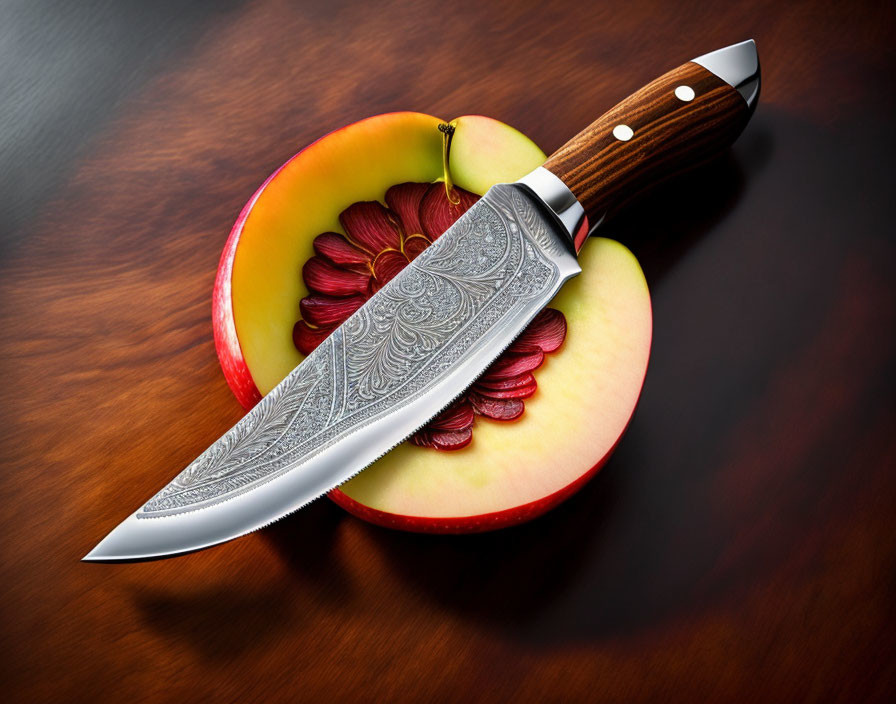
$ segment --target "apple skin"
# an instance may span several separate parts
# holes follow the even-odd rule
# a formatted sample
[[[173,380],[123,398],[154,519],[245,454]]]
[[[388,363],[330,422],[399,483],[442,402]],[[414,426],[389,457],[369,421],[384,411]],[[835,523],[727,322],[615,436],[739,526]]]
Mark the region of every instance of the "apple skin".
[[[246,219],[257,199],[271,180],[279,174],[283,166],[267,178],[242,209],[229,235],[220,259],[213,291],[213,333],[216,351],[227,383],[241,405],[248,411],[263,398],[252,377],[242,351],[237,333],[232,304],[232,279],[234,258]]]
[[[227,382],[240,403],[249,410],[301,360],[289,333],[299,316],[298,301],[308,293],[298,271],[312,253],[311,242],[317,233],[341,230],[336,216],[352,202],[381,199],[389,186],[405,181],[432,182],[442,175],[440,120],[420,113],[392,113],[369,118],[330,133],[294,155],[266,180],[247,203],[234,224],[221,257],[213,295],[213,317],[216,348]],[[614,268],[627,271],[628,293],[604,302],[611,306],[631,307],[634,332],[623,346],[634,361],[624,371],[625,380],[608,391],[614,411],[608,420],[596,415],[598,425],[606,420],[601,442],[577,445],[574,475],[534,497],[518,498],[507,505],[477,510],[476,490],[470,490],[470,506],[463,505],[466,486],[453,486],[450,492],[457,500],[437,507],[441,500],[423,492],[423,509],[402,507],[399,500],[416,493],[413,484],[401,484],[403,470],[419,471],[419,461],[404,462],[408,452],[424,453],[410,459],[432,461],[434,469],[447,460],[449,471],[470,464],[519,463],[530,478],[551,469],[554,457],[519,458],[500,438],[506,436],[513,444],[514,426],[533,422],[528,409],[550,395],[552,361],[538,377],[539,389],[522,419],[489,429],[489,420],[478,419],[476,434],[484,436],[478,455],[467,450],[444,452],[401,445],[357,477],[327,494],[334,502],[361,519],[385,527],[424,533],[461,533],[482,532],[518,524],[543,514],[579,490],[606,463],[628,424],[643,383],[650,343],[649,295],[636,259],[618,243],[602,240],[611,262],[605,274],[611,279]],[[451,175],[456,185],[480,194],[494,183],[513,181],[543,163],[544,154],[525,136],[505,124],[480,115],[456,119],[451,155]],[[573,325],[570,335],[588,337],[587,325]],[[554,400],[552,405],[561,425],[570,421]],[[386,486],[386,501],[369,489]],[[567,308],[576,309],[584,305],[567,296]],[[398,466],[397,485],[386,474]],[[510,481],[496,469],[497,483]],[[492,453],[481,456],[491,443]],[[576,364],[583,366],[580,352]]]

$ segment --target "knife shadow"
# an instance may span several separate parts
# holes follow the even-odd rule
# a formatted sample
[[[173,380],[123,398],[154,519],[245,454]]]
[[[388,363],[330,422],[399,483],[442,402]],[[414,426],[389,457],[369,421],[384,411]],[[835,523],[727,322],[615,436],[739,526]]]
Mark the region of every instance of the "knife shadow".
[[[290,632],[301,625],[296,622],[291,602],[295,599],[286,586],[274,586],[259,590],[242,590],[218,585],[205,588],[191,594],[179,594],[163,591],[135,594],[133,600],[137,612],[145,626],[162,635],[169,644],[188,644],[190,649],[209,662],[227,661],[254,650],[268,647],[280,634]]]
[[[628,432],[628,440],[593,480],[567,502],[532,522],[496,532],[462,536],[403,533],[357,522],[360,529],[379,550],[398,579],[452,613],[500,631],[547,643],[576,638],[596,622],[601,632],[625,629],[659,619],[673,612],[692,576],[690,571],[655,589],[641,583],[648,578],[621,555],[613,555],[620,540],[613,527],[625,505],[641,460],[637,451],[639,428],[636,416]],[[341,560],[336,559],[338,530],[343,521],[358,521],[324,499],[261,531],[260,538],[269,542],[297,580],[274,582],[252,593],[216,585],[188,595],[159,591],[134,594],[134,603],[144,622],[169,637],[189,644],[207,660],[226,660],[254,648],[265,647],[280,634],[300,628],[307,609],[295,609],[296,600],[333,609],[357,596]],[[641,205],[601,229],[599,235],[621,240],[638,256],[650,284],[654,285],[736,205],[751,174],[767,161],[773,147],[769,131],[754,123],[742,148],[674,181],[640,201]],[[615,583],[597,583],[597,593],[564,598],[595,581],[582,573],[594,569],[595,555],[623,565]],[[581,615],[586,606],[601,613]],[[631,608],[607,609],[602,603]],[[296,536],[313,536],[314,540],[301,540]]]
[[[451,613],[505,633],[542,643],[581,638],[593,626],[603,633],[629,628],[660,619],[674,611],[699,564],[667,579],[659,589],[644,584],[650,573],[639,569],[637,560],[614,554],[620,541],[617,525],[631,494],[640,492],[637,415],[622,447],[592,481],[568,501],[533,522],[496,532],[462,536],[423,535],[393,531],[358,522],[358,527],[383,556],[398,579]],[[300,628],[303,609],[294,608],[296,599],[333,609],[352,600],[354,588],[336,554],[338,528],[344,520],[356,521],[328,501],[319,501],[262,531],[260,537],[270,543],[296,579],[286,583],[274,582],[254,594],[214,586],[192,596],[159,592],[135,596],[135,603],[145,622],[171,637],[190,643],[203,658],[221,661],[270,642],[283,633]],[[650,284],[654,285],[737,204],[750,173],[761,167],[772,151],[768,130],[752,129],[743,148],[674,181],[641,201],[641,205],[601,229],[599,235],[621,240],[638,256]],[[616,564],[615,578],[589,576],[596,562]],[[643,561],[649,565],[651,548],[663,550],[645,539],[640,548]],[[597,594],[582,593],[582,584],[593,585]],[[662,485],[658,490],[674,493],[674,487]],[[297,538],[312,535],[313,541]]]
[[[140,589],[131,596],[142,622],[172,642],[188,644],[192,650],[209,662],[226,661],[249,652],[266,648],[285,634],[298,632],[307,625],[310,603],[327,610],[351,599],[352,583],[346,576],[342,561],[335,558],[338,527],[348,515],[329,501],[321,500],[259,532],[256,538],[270,542],[295,579],[268,579],[261,575],[257,579],[236,584],[211,582],[200,589],[183,592],[169,588]]]
[[[529,523],[495,532],[461,536],[420,535],[368,526],[364,529],[404,580],[444,608],[508,634],[517,634],[536,641],[565,640],[582,637],[582,607],[593,612],[587,620],[604,633],[631,628],[662,618],[676,610],[695,573],[675,574],[655,589],[640,582],[651,579],[631,556],[613,555],[619,542],[616,526],[639,472],[638,436],[640,432],[636,415],[623,445],[593,480],[567,502]],[[767,163],[775,147],[767,125],[753,124],[739,149],[678,178],[640,201],[640,205],[607,225],[598,234],[624,242],[640,260],[649,284],[653,286],[702,238],[736,206],[749,179]],[[594,569],[595,556],[612,556],[621,565],[617,583],[595,584],[595,594],[565,598],[592,580],[581,573]],[[632,607],[603,611],[601,595],[608,603]],[[649,595],[649,599],[631,605],[632,594]],[[565,613],[571,600],[578,615]]]
[[[595,235],[618,240],[630,248],[639,260],[649,285],[654,286],[690,250],[733,210],[743,195],[745,186],[765,167],[774,152],[774,140],[770,126],[759,116],[750,122],[750,128],[734,146],[709,163],[669,181],[660,188],[647,194],[616,218],[596,230]]]

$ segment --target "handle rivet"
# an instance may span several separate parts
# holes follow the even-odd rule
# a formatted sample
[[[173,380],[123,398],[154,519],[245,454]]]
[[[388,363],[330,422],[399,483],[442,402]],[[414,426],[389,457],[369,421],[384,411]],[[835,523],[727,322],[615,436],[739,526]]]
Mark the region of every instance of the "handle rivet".
[[[682,85],[675,88],[674,93],[676,97],[680,100],[685,102],[689,102],[693,100],[695,96],[695,92],[690,86]]]
[[[632,129],[628,125],[620,124],[615,126],[612,132],[613,136],[617,139],[621,141],[629,141],[633,137],[634,133]]]

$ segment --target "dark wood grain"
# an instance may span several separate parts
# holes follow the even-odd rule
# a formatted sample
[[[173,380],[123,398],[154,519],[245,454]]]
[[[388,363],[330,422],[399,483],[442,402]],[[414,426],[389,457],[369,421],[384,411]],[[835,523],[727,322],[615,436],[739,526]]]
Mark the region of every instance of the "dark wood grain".
[[[749,115],[747,104],[736,90],[700,65],[689,62],[662,75],[617,104],[549,156],[544,166],[564,181],[582,205],[591,223],[606,222],[645,192],[662,184],[668,179],[701,165],[730,146],[746,125]],[[697,95],[689,102],[679,101],[674,92],[677,86],[689,86]],[[614,128],[621,125],[631,128],[635,135],[625,142],[613,135]]]
[[[32,2],[4,4],[2,55],[2,133],[4,181],[3,255],[0,261],[1,580],[0,680],[6,702],[283,701],[890,701],[896,686],[896,513],[894,242],[891,205],[894,182],[893,3],[602,3],[288,2],[204,3],[180,21],[175,7],[137,11],[135,2]],[[444,117],[480,112],[513,123],[551,152],[604,111],[670,66],[747,37],[756,38],[763,66],[762,103],[745,131],[726,156],[648,196],[605,231],[636,251],[652,288],[655,328],[651,364],[639,408],[614,458],[580,494],[532,524],[489,535],[457,537],[406,535],[365,525],[322,501],[271,528],[209,551],[165,562],[106,566],[78,562],[97,540],[241,416],[214,357],[210,315],[211,283],[229,227],[257,185],[297,149],[335,127],[374,113],[414,108]]]

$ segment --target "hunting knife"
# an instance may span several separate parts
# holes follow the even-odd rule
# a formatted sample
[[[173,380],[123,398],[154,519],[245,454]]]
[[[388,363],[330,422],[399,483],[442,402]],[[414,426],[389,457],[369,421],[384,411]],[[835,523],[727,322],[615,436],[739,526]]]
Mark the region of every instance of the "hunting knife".
[[[759,62],[754,42],[750,40],[701,56],[661,76],[607,112],[517,183],[495,185],[438,239],[331,334],[241,420],[107,536],[85,557],[85,561],[112,562],[163,558],[206,548],[241,536],[282,518],[351,478],[415,432],[466,390],[550,301],[566,281],[581,272],[576,257],[591,229],[616,213],[628,201],[656,183],[707,160],[729,146],[744,128],[756,106],[760,84]]]

